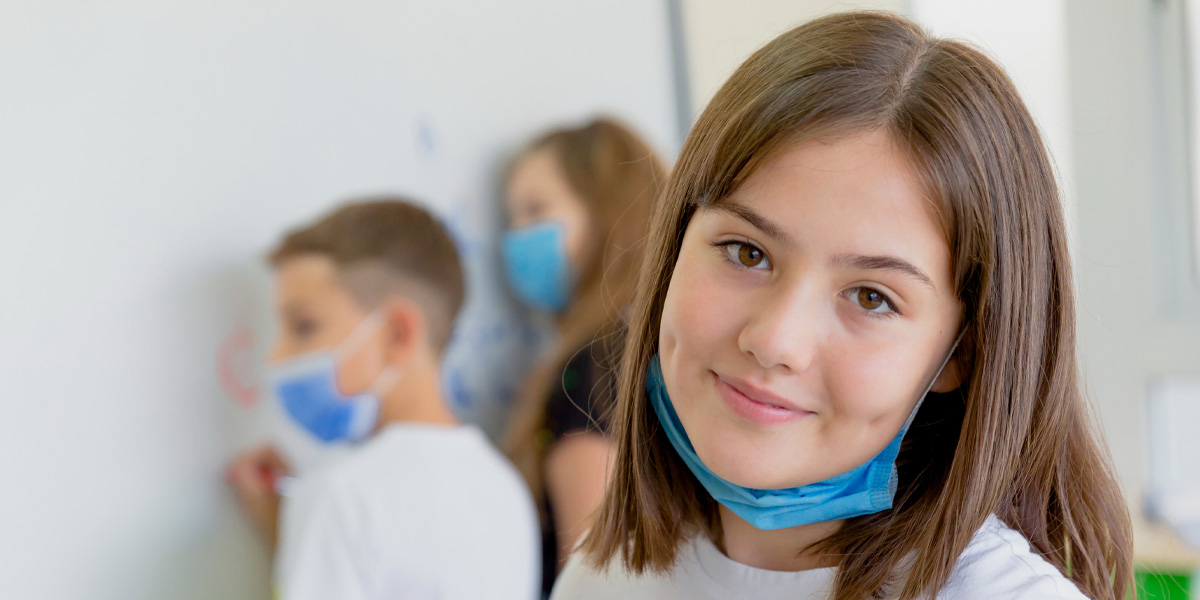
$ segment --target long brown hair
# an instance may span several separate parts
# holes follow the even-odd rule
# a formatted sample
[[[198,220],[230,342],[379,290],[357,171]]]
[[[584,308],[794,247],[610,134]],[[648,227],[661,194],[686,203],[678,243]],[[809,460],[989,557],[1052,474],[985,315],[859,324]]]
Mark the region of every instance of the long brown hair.
[[[824,551],[842,556],[833,598],[846,600],[895,595],[906,599],[935,594],[945,584],[956,561],[988,516],[994,514],[1027,538],[1033,549],[1093,598],[1123,600],[1131,587],[1132,526],[1108,456],[1098,438],[1081,389],[1076,359],[1075,302],[1063,215],[1052,164],[1035,124],[1004,71],[981,52],[961,42],[932,38],[912,22],[887,13],[859,12],[826,16],[785,33],[752,55],[717,93],[693,129],[653,214],[648,246],[620,371],[614,433],[618,454],[612,480],[597,520],[581,547],[595,566],[619,559],[633,572],[669,569],[684,538],[704,531],[719,536],[719,517],[714,501],[695,480],[659,428],[643,387],[649,359],[655,354],[664,299],[686,227],[697,208],[721,202],[778,151],[800,141],[878,129],[888,132],[911,160],[942,223],[952,258],[955,289],[964,309],[964,388],[943,402],[926,402],[901,449],[899,490],[892,510],[848,520],[839,532],[819,545]]]
[[[589,213],[587,242],[591,246],[584,249],[585,264],[581,266],[570,306],[558,319],[558,340],[548,359],[541,362],[525,380],[518,392],[505,441],[506,452],[537,495],[542,491],[541,464],[544,449],[539,447],[539,432],[545,420],[545,406],[553,386],[561,385],[561,370],[572,355],[618,319],[620,311],[627,309],[632,299],[652,204],[666,178],[665,169],[653,149],[627,127],[610,118],[600,118],[577,128],[563,128],[548,132],[531,143],[512,163],[514,168],[524,157],[541,150],[550,150],[570,188],[585,202]]]

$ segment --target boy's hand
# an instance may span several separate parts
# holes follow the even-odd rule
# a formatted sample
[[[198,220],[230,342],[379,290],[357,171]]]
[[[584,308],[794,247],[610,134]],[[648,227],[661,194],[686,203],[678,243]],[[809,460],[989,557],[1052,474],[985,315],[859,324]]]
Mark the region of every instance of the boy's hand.
[[[274,552],[277,538],[280,498],[275,488],[275,482],[278,477],[290,475],[290,468],[271,445],[263,445],[243,453],[231,463],[227,475],[230,482],[236,490],[241,502],[264,536],[271,551]]]

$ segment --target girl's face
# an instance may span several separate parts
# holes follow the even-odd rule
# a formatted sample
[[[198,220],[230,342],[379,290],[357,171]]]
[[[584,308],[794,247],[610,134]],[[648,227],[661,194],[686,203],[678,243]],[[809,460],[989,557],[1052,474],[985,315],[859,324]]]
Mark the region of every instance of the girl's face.
[[[663,308],[659,350],[664,379],[676,410],[698,455],[713,472],[737,485],[762,489],[779,489],[812,483],[849,471],[876,455],[896,436],[949,351],[959,328],[961,309],[952,285],[949,248],[933,211],[905,157],[884,132],[869,132],[832,142],[810,141],[794,146],[762,166],[735,194],[714,206],[698,210],[687,227]],[[936,380],[934,391],[950,391],[958,385],[959,374],[953,360]]]
[[[585,259],[584,255],[590,223],[590,214],[584,200],[573,190],[559,167],[556,155],[549,149],[541,149],[532,152],[520,160],[512,172],[506,185],[505,204],[509,225],[513,230],[550,221],[558,223],[564,228],[565,249],[569,264],[578,272]]]

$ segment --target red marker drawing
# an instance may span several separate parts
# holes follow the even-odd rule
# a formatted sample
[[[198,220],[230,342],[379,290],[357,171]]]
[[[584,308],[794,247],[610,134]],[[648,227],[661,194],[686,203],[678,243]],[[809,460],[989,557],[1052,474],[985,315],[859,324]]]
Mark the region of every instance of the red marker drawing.
[[[253,343],[253,331],[247,326],[243,325],[234,330],[218,347],[216,360],[219,379],[225,392],[240,405],[246,407],[253,405],[258,399],[258,387],[251,382],[245,381]]]

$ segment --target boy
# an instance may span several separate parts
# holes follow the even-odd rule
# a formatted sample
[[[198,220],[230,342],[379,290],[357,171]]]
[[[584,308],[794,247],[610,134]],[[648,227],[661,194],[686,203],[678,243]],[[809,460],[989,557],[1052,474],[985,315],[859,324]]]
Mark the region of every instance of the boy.
[[[347,458],[295,481],[282,504],[273,484],[290,470],[270,446],[244,453],[230,468],[230,477],[242,501],[274,550],[278,599],[471,598],[534,599],[539,578],[536,512],[522,480],[476,427],[460,424],[446,405],[440,383],[440,359],[464,296],[462,270],[452,239],[431,214],[401,199],[378,199],[344,206],[308,227],[289,233],[269,258],[275,272],[280,334],[271,355],[271,386],[291,418],[322,441],[358,443]]]

